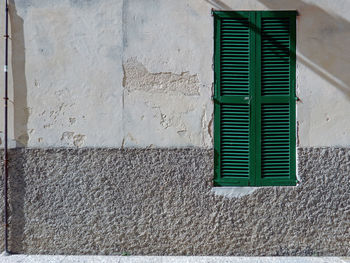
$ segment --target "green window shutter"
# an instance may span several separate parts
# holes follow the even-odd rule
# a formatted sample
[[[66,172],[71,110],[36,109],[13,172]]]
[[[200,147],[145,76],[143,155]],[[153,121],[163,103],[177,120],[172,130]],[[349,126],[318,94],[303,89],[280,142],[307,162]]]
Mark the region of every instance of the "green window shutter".
[[[296,185],[295,156],[295,62],[295,34],[296,12],[289,12],[277,11],[275,12],[261,12],[257,13],[257,23],[261,33],[258,39],[258,51],[261,55],[257,59],[261,72],[260,93],[257,97],[257,107],[260,108],[259,117],[261,121],[257,123],[257,128],[260,138],[256,141],[261,144],[256,146],[261,149],[260,170],[257,181],[258,185]]]
[[[251,76],[250,71],[250,45],[251,43],[249,13],[223,13],[215,21],[215,75],[216,87],[214,100],[215,104],[214,114],[217,121],[215,125],[215,180],[216,184],[225,185],[249,185],[250,167],[250,123],[250,104],[249,106]]]
[[[267,11],[235,12],[218,11],[214,13],[215,57],[215,66],[214,123],[215,172],[214,185],[250,185],[254,186],[271,185],[296,185],[295,150],[295,22],[296,12],[276,11]]]

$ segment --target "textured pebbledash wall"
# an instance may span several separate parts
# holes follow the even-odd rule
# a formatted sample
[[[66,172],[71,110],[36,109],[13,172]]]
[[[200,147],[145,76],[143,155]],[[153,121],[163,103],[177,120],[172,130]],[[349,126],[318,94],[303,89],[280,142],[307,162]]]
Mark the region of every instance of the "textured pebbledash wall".
[[[257,189],[251,194],[236,199],[213,195],[212,188],[213,159],[211,150],[188,148],[178,149],[19,149],[11,151],[11,175],[10,184],[11,204],[10,251],[21,253],[60,254],[119,254],[123,253],[152,255],[350,255],[350,148],[299,148],[299,170],[301,185],[297,187],[270,187]]]

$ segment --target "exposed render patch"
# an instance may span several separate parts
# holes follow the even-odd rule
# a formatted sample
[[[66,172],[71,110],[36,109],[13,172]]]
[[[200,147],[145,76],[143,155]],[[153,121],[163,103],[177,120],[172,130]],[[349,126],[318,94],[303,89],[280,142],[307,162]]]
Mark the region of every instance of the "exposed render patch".
[[[69,140],[73,138],[74,132],[65,132],[62,134],[61,141],[65,140]]]
[[[65,141],[68,145],[72,145],[72,144],[77,147],[81,147],[85,141],[86,140],[86,136],[81,134],[76,134],[73,132],[67,132],[69,131],[62,133],[61,141]]]
[[[183,72],[180,74],[175,74],[170,72],[150,73],[144,65],[136,60],[135,58],[128,59],[123,66],[124,73],[123,86],[130,92],[138,90],[157,93],[167,93],[172,92],[189,96],[192,95],[200,95],[199,88],[200,88],[199,81],[197,75],[190,75],[189,72]]]
[[[69,118],[69,121],[71,125],[75,123],[76,122],[76,118]]]
[[[127,135],[123,138],[122,143],[121,149],[122,148],[123,150],[126,141],[131,141],[137,144],[138,143],[136,139],[135,139],[131,133],[127,133]]]
[[[29,138],[28,134],[24,133],[25,134],[21,134],[17,139],[18,143],[23,146],[27,144],[26,143],[29,139]]]
[[[82,134],[76,134],[73,132],[65,132],[62,134],[61,141],[65,141],[68,145],[72,145],[72,144],[77,147],[79,147],[83,145],[86,139],[86,136]]]
[[[74,135],[73,138],[73,144],[77,147],[83,146],[82,145],[84,142],[86,138],[86,136],[81,134],[76,134],[78,135]]]
[[[52,109],[50,112],[44,111],[38,114],[38,116],[39,116],[45,121],[51,122],[50,126],[51,125],[57,122],[58,117],[61,116],[65,115],[65,112],[67,108],[73,106],[74,104],[69,105],[62,103],[57,107],[59,108]]]
[[[67,141],[73,138],[74,132],[66,132],[62,133],[61,141]]]
[[[166,130],[171,124],[171,119],[168,118],[166,114],[161,113],[161,117],[160,115],[161,119],[160,123]]]
[[[209,134],[212,139],[213,137],[212,128],[214,116],[213,112],[212,115],[208,125],[208,134]]]
[[[180,130],[176,132],[181,136],[184,136],[186,134],[187,130]]]

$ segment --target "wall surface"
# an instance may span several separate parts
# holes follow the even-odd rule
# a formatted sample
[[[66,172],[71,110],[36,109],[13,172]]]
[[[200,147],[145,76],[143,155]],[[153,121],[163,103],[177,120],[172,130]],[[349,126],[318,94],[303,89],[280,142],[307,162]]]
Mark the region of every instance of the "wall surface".
[[[10,250],[20,253],[81,254],[234,255],[350,255],[350,149],[350,73],[350,1],[343,0],[115,0],[10,0],[10,136],[12,149],[10,153]],[[212,187],[213,171],[213,118],[212,87],[213,27],[212,8],[219,10],[298,10],[297,32],[297,110],[299,155],[298,160],[300,183],[297,187],[266,187],[243,190],[236,187],[230,195],[221,195]],[[0,125],[0,146],[3,145],[3,129]],[[1,1],[0,12],[5,7]],[[0,51],[5,46],[1,40]],[[0,62],[5,57],[1,51]]]
[[[178,0],[108,0],[90,1],[64,0],[56,1],[34,0],[10,0],[11,28],[10,106],[11,138],[16,140],[17,146],[40,147],[179,147],[192,146],[208,148],[212,147],[212,117],[213,105],[211,100],[213,76],[212,66],[213,46],[213,20],[210,13],[212,8],[223,10],[299,10],[297,33],[297,80],[299,140],[300,146],[349,146],[350,136],[350,119],[346,117],[350,109],[350,76],[347,71],[350,66],[350,21],[350,2],[345,0],[249,0],[245,1],[231,0]],[[0,62],[4,58],[1,51]],[[4,49],[1,41],[0,50]]]
[[[183,148],[183,149],[29,149],[11,150],[11,204],[10,249],[17,253],[66,254],[120,254],[124,253],[150,255],[345,255],[350,256],[350,151],[346,148],[301,148],[299,153],[301,185],[297,187],[265,187],[239,198],[229,198],[215,195],[212,190],[213,151],[204,149]]]

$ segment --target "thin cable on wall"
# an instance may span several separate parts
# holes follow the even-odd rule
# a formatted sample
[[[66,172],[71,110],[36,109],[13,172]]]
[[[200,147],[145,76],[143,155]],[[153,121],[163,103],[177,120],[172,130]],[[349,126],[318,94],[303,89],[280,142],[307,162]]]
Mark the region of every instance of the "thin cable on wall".
[[[5,73],[4,80],[5,84],[4,99],[4,175],[3,179],[4,185],[4,253],[9,255],[8,244],[8,41],[9,37],[8,32],[8,14],[9,10],[8,5],[8,0],[5,0],[5,36],[4,34],[5,42],[5,56],[4,75]]]

